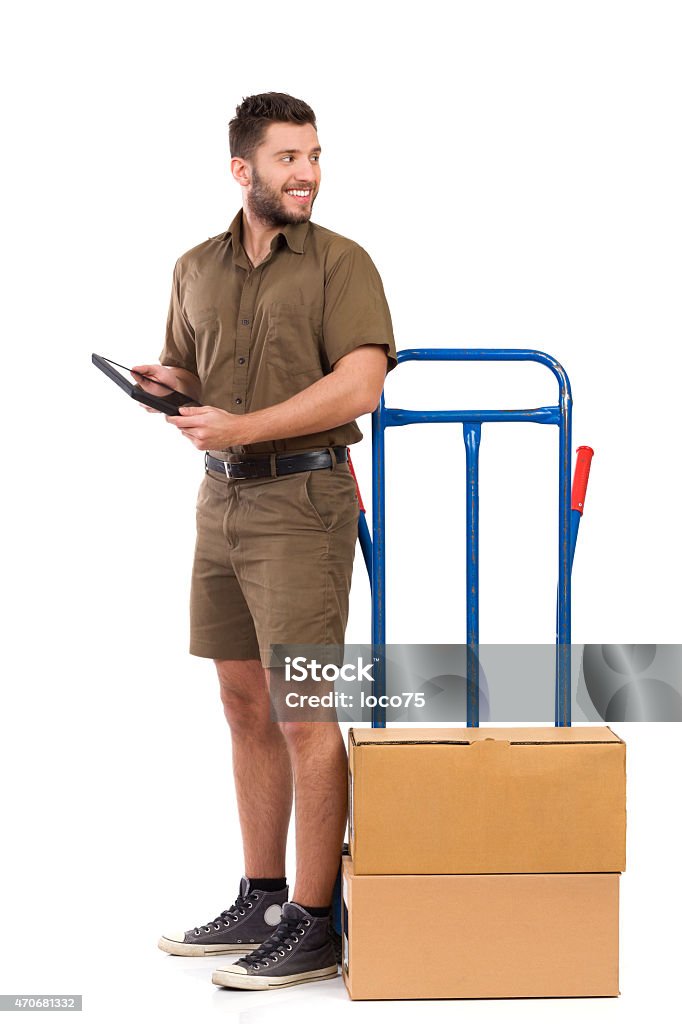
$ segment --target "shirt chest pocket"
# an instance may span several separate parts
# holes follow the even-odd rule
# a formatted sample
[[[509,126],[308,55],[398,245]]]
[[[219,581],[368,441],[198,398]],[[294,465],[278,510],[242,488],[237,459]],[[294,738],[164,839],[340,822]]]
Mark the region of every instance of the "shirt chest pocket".
[[[276,301],[270,304],[267,313],[267,330],[265,339],[266,357],[268,363],[285,370],[292,376],[311,374],[322,377],[322,308]]]

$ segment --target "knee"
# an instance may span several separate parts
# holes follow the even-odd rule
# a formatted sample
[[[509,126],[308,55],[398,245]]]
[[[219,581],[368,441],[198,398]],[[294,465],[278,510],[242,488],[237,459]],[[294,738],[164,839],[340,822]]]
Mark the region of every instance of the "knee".
[[[303,749],[313,746],[317,749],[321,747],[328,748],[343,744],[343,739],[337,722],[316,722],[293,721],[289,722],[279,722],[279,727],[288,746],[295,749]]]
[[[252,731],[255,723],[261,717],[254,706],[252,698],[221,685],[220,696],[225,716],[232,732],[245,733]]]
[[[253,678],[247,677],[244,672],[231,672],[229,667],[218,666],[218,674],[220,686],[220,697],[227,722],[232,732],[252,734],[272,726],[270,719],[270,708],[267,690],[262,679],[258,679],[256,673],[252,673]]]

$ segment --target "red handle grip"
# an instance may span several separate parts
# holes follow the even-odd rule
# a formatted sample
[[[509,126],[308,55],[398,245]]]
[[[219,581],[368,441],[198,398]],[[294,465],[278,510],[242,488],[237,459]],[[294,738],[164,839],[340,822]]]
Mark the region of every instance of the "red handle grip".
[[[589,476],[591,462],[594,452],[592,448],[588,446],[580,446],[577,450],[577,456],[572,489],[571,504],[572,510],[578,510],[582,516],[584,508],[584,502]]]

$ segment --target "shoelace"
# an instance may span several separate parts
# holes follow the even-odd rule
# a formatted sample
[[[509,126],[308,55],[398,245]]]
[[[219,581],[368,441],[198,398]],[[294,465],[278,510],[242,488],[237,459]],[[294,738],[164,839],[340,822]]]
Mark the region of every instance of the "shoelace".
[[[305,927],[303,921],[299,919],[283,918],[271,936],[263,942],[259,948],[245,955],[242,959],[257,969],[272,960],[273,964],[278,957],[282,957],[287,950],[291,950],[293,946],[305,933]]]
[[[238,895],[235,901],[230,908],[222,912],[217,918],[205,925],[200,926],[194,929],[194,934],[198,936],[203,929],[206,932],[210,932],[212,928],[218,930],[222,925],[230,923],[230,919],[236,922],[240,917],[245,915],[247,906],[252,906],[249,897]],[[257,899],[257,896],[253,896],[252,899]]]

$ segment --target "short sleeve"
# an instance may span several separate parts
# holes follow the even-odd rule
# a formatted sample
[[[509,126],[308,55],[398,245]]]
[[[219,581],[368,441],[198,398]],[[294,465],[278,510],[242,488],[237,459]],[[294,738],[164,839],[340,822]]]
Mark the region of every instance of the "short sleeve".
[[[166,327],[165,344],[159,358],[160,364],[185,369],[198,376],[196,358],[195,338],[194,331],[184,312],[181,297],[179,260],[174,269],[171,297]]]
[[[332,265],[325,280],[323,327],[323,337],[326,354],[330,367],[343,356],[363,345],[375,344],[384,346],[388,357],[388,372],[398,364],[391,317],[380,276],[369,255],[357,244],[342,252]]]

